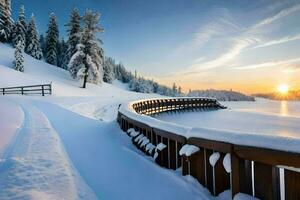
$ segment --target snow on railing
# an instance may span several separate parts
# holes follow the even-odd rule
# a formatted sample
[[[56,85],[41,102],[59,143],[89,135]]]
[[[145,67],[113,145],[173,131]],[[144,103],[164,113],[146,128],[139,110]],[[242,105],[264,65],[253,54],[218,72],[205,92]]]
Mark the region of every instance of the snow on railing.
[[[244,193],[262,199],[300,199],[300,175],[299,171],[300,165],[300,143],[297,139],[283,138],[263,135],[259,136],[249,133],[232,132],[220,130],[187,127],[154,119],[151,115],[166,112],[182,110],[192,110],[215,109],[225,108],[216,99],[202,98],[170,98],[166,99],[154,99],[138,101],[123,105],[119,108],[118,121],[122,129],[132,138],[132,142],[142,151],[148,155],[153,157],[156,163],[169,169],[176,169],[182,166],[182,174],[193,176],[214,195],[218,195],[226,190],[231,190],[234,197],[237,194]]]

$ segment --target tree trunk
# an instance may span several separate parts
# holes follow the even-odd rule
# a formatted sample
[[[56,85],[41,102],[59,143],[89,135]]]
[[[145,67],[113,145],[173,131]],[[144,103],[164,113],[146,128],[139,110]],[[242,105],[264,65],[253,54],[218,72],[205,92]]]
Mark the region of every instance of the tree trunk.
[[[86,84],[88,76],[88,69],[87,66],[85,69],[84,80],[83,84],[83,88],[86,88]]]

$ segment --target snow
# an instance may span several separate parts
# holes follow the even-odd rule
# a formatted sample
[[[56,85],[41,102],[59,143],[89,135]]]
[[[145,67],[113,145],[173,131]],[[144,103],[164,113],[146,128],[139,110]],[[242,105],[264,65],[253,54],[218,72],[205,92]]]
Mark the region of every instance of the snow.
[[[279,102],[259,99],[255,102],[233,102],[235,103],[221,102],[229,108],[224,110],[210,111],[186,112],[168,114],[164,113],[154,116],[158,120],[162,120],[169,125],[176,123],[179,124],[187,130],[185,131],[181,131],[181,135],[188,137],[199,137],[207,139],[220,141],[249,146],[253,146],[300,153],[300,126],[299,122],[300,118],[300,102]],[[180,134],[180,130],[174,133]]]
[[[192,145],[185,144],[181,149],[179,152],[180,155],[190,156],[195,153],[199,151],[200,149],[199,147]]]
[[[81,178],[68,159],[57,133],[52,127],[45,115],[40,111],[30,104],[24,102],[16,101],[22,109],[25,114],[23,125],[14,144],[4,157],[5,161],[1,163],[0,168],[0,199],[29,199],[34,198],[37,193],[45,199],[58,199],[63,196],[66,199],[78,199],[79,196],[83,198],[96,199],[93,193],[89,191],[88,187],[84,183]]]
[[[233,200],[260,200],[252,196],[246,194],[240,193],[239,193],[236,195],[235,196]]]
[[[214,167],[216,163],[219,159],[220,157],[220,153],[216,152],[214,153],[210,156],[209,161],[211,166]]]
[[[147,151],[151,154],[156,147],[151,143],[148,143],[146,146],[145,150],[146,148],[146,152]]]
[[[0,99],[0,151],[0,159],[1,157],[6,158],[5,154],[8,153],[9,149],[9,147],[8,149],[10,143],[13,143],[13,139],[16,135],[17,133],[23,125],[24,117],[24,113],[20,106],[16,105],[14,102],[6,100],[7,99]]]
[[[140,94],[124,90],[114,85],[104,84],[100,86],[88,84],[86,90],[79,88],[79,84],[71,78],[68,72],[25,55],[25,73],[21,73],[12,69],[13,49],[0,43],[0,87],[48,83],[53,82],[54,95],[45,97],[15,96],[0,96],[0,129],[12,129],[0,134],[1,152],[9,152],[0,156],[0,199],[119,199],[181,199],[215,199],[195,179],[181,176],[180,173],[162,168],[154,163],[151,157],[145,156],[131,143],[130,137],[123,133],[116,121],[119,104],[146,98],[155,98],[159,95],[149,94]],[[155,147],[148,144],[147,147],[153,151]],[[7,121],[1,122],[6,117]]]
[[[12,69],[13,49],[0,43],[0,87],[37,84],[53,82],[54,96],[43,97],[0,96],[0,199],[134,199],[199,199],[204,200],[209,199],[224,200],[231,199],[230,191],[226,191],[218,197],[214,197],[191,176],[181,177],[181,170],[176,171],[168,170],[160,167],[154,163],[152,158],[145,156],[131,143],[131,138],[121,131],[116,121],[119,104],[136,100],[160,97],[153,94],[140,94],[124,90],[125,85],[117,84],[110,85],[105,83],[101,86],[88,84],[86,89],[78,88],[81,84],[71,78],[68,72],[25,55],[25,73],[21,73]],[[147,121],[155,127],[161,127],[178,134],[187,136],[192,135],[194,131],[213,138],[224,139],[224,130],[217,130],[165,122],[146,116],[136,115],[126,103],[120,110],[136,119]],[[247,136],[239,140],[240,131],[230,137],[231,131],[226,131],[228,141],[240,142],[248,138]],[[149,142],[145,148],[150,151],[163,150],[167,146],[163,144],[155,146]],[[293,150],[299,145],[299,140],[289,147]],[[138,132],[131,131],[131,137],[137,136]],[[246,195],[240,194],[235,198],[242,199]],[[282,145],[289,145],[294,142],[290,140]],[[192,148],[188,152],[192,154],[196,148]],[[266,142],[260,145],[266,145],[268,140],[262,140]]]
[[[156,148],[156,150],[157,150],[161,151],[167,147],[165,144],[161,143],[159,143]]]
[[[231,157],[230,153],[227,153],[224,158],[223,161],[223,165],[227,173],[231,173],[232,168],[231,167]]]

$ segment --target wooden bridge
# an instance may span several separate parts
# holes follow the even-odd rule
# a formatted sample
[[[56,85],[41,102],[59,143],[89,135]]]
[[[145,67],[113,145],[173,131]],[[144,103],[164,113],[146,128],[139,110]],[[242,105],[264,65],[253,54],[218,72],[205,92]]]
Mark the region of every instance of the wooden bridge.
[[[5,95],[9,95],[13,94],[20,95],[41,95],[43,96],[52,94],[52,83],[49,84],[35,85],[22,86],[10,87],[0,88],[0,94]]]
[[[195,178],[215,196],[226,190],[232,190],[232,197],[239,193],[244,193],[264,200],[277,200],[281,199],[292,200],[300,199],[300,170],[295,168],[300,168],[300,154],[281,150],[263,148],[252,146],[246,146],[220,141],[210,140],[205,138],[193,137],[187,137],[185,133],[189,130],[184,127],[157,120],[149,115],[173,111],[192,110],[220,109],[225,108],[214,99],[204,98],[177,98],[173,99],[160,99],[146,100],[134,102],[128,105],[122,105],[118,113],[118,122],[123,131],[127,133],[132,139],[133,144],[146,154],[153,157],[156,163],[163,167],[174,170],[182,166],[182,175],[190,175]],[[188,144],[193,149],[192,153],[184,153],[180,152],[183,146],[189,149]],[[223,163],[227,159],[231,168],[226,170]],[[215,157],[217,161],[212,165],[210,161],[211,157]]]

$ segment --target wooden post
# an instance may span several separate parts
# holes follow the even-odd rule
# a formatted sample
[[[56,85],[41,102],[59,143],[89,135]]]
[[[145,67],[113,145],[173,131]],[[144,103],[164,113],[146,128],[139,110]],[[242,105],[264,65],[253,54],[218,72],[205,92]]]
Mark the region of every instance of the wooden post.
[[[1,89],[3,90],[3,95],[5,95],[5,88]]]
[[[284,169],[285,185],[285,200],[291,200],[300,199],[300,172],[297,172],[286,169]]]
[[[274,166],[269,165],[257,162],[255,162],[254,165],[254,178],[255,196],[260,199],[275,200],[279,200],[280,198],[279,176],[279,169]]]
[[[52,94],[52,81],[49,86],[49,92],[51,96]]]
[[[192,176],[198,180],[200,184],[205,185],[205,166],[204,153],[204,149],[202,148],[201,147],[200,151],[195,154],[191,156],[190,171]]]
[[[24,89],[25,88],[21,87],[21,94],[24,95]]]
[[[232,197],[239,193],[244,193],[250,195],[252,195],[252,176],[251,165],[251,161],[244,160],[239,158],[235,153],[232,153],[231,156],[231,162],[232,170],[231,174],[232,190]]]
[[[205,158],[206,180],[206,186],[212,194],[214,193],[213,176],[213,168],[210,164],[209,160],[210,156],[214,153],[212,152],[214,151],[207,149],[204,150],[205,154]]]
[[[170,159],[169,157],[170,161],[170,168],[174,170],[177,168],[177,158],[176,153],[177,155],[176,148],[176,142],[173,140],[169,139],[169,153]]]
[[[45,96],[44,89],[44,85],[42,85],[42,96]]]
[[[226,172],[226,171],[223,166],[223,160],[225,156],[224,152],[219,154],[221,155],[214,168],[215,172],[215,195],[217,196],[224,191],[230,189],[230,174]]]

